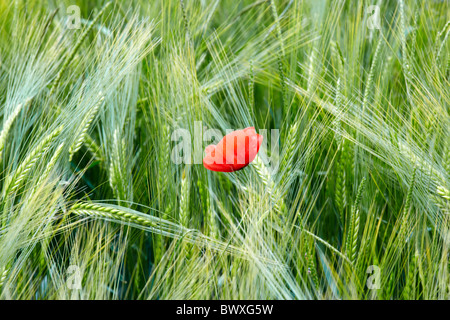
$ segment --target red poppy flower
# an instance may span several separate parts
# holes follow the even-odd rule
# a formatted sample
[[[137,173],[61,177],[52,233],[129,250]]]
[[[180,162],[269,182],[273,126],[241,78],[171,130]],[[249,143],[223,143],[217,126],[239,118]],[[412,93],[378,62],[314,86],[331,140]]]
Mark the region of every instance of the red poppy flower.
[[[231,172],[239,170],[245,167],[254,160],[258,152],[263,139],[262,135],[257,134],[254,127],[249,127],[245,129],[234,131],[228,134],[216,145],[208,145],[205,150],[206,155],[203,160],[203,164],[205,168],[212,171],[227,172]]]

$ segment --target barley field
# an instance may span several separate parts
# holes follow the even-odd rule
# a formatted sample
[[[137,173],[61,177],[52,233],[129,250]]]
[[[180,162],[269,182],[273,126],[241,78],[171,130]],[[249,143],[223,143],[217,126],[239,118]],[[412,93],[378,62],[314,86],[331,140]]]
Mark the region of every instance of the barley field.
[[[450,299],[450,84],[450,5],[449,1],[214,0],[96,1],[69,0],[0,0],[0,299],[344,299],[417,300]],[[252,162],[239,171],[227,172],[210,171],[202,163],[205,148],[213,142],[208,135],[213,129],[222,134],[251,126],[264,137],[265,146]]]

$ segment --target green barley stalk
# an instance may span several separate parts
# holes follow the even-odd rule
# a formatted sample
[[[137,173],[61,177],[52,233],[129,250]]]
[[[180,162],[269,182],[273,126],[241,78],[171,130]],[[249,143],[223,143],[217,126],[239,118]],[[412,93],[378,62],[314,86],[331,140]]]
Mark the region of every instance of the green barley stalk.
[[[357,254],[357,248],[358,238],[360,219],[360,210],[358,209],[354,209],[351,219],[352,219],[351,226],[351,235],[350,250],[349,255],[351,259],[352,263],[355,263]]]
[[[412,195],[415,183],[416,177],[417,167],[414,167],[413,173],[410,181],[407,195],[402,215],[400,228],[398,234],[397,242],[394,247],[401,248],[402,248],[403,244],[404,243],[407,236],[407,232],[409,219],[409,212],[411,207]]]
[[[104,96],[100,93],[100,97],[98,103],[90,110],[81,123],[81,131],[78,135],[78,136],[70,147],[69,150],[69,161],[71,161],[73,157],[74,154],[79,150],[86,139],[87,133],[90,127],[98,112],[98,111],[104,100]]]
[[[184,170],[182,175],[180,191],[179,210],[179,220],[182,226],[186,228],[189,228],[189,218],[190,220],[189,211],[189,180],[186,173],[186,170]]]
[[[110,6],[112,2],[107,2],[104,6],[89,25],[80,36],[77,41],[71,52],[67,55],[61,68],[53,82],[52,86],[50,90],[49,96],[52,96],[56,90],[58,86],[62,76],[68,66],[74,58],[76,53],[84,40],[108,7]]]
[[[252,163],[258,175],[266,187],[271,199],[274,204],[274,208],[279,214],[283,213],[285,206],[284,199],[280,193],[279,188],[275,188],[275,183],[260,157],[257,155]],[[285,141],[290,141],[286,145],[286,149],[283,156],[280,167],[283,168],[289,168],[292,160],[294,160],[297,148],[299,121],[295,121],[290,127]],[[286,170],[283,174],[280,180],[282,185],[286,180],[287,181],[290,173]]]
[[[278,59],[278,70],[280,79],[281,87],[281,98],[283,109],[285,114],[287,114],[288,110],[288,99],[287,95],[286,78],[281,56],[279,55],[277,61]]]
[[[57,161],[59,158],[63,150],[64,144],[65,146],[64,142],[57,147],[52,157],[47,164],[43,174],[40,176],[38,181],[37,184],[38,185],[47,179],[50,175],[53,169],[55,168]]]
[[[424,172],[429,172],[431,175],[431,177],[437,185],[442,184],[442,182],[446,180],[443,174],[434,167],[435,166],[430,165],[428,161],[424,160],[424,158],[417,155],[412,151],[409,148],[405,143],[400,143],[399,145],[399,149],[402,154],[408,158],[413,162],[415,166],[419,168]]]
[[[432,198],[437,206],[443,213],[448,214],[450,213],[450,190],[443,186],[439,184],[436,189],[436,195],[433,195]],[[443,164],[445,172],[448,176],[450,173],[450,142],[447,142],[444,147],[442,159],[443,159]]]
[[[351,266],[353,266],[352,262],[351,261],[346,255],[346,254],[341,252],[338,250],[328,242],[323,239],[319,237],[313,233],[303,228],[304,227],[295,226],[295,228],[301,230],[299,231],[304,232],[309,235],[316,240],[324,245],[329,249],[335,254],[340,257],[345,261]]]
[[[155,227],[155,222],[140,216],[127,212],[114,208],[101,206],[96,204],[82,203],[80,202],[75,204],[71,208],[71,212],[77,215],[88,216],[92,216],[110,219],[115,220],[119,220],[130,223],[133,223],[147,227]]]
[[[285,55],[284,41],[283,40],[281,26],[279,21],[279,17],[278,15],[276,6],[274,0],[270,0],[270,5],[272,14],[276,25],[277,37],[278,37],[281,54],[281,57],[284,57]]]
[[[199,189],[200,197],[202,204],[203,212],[205,213],[207,224],[207,228],[209,231],[209,235],[214,238],[218,238],[218,228],[216,218],[213,211],[210,206],[210,199],[209,192],[207,186],[203,184],[200,178],[197,182],[197,184]]]
[[[45,23],[41,38],[41,41],[37,50],[38,54],[40,52],[44,43],[45,37],[48,32],[50,26],[55,17],[59,10],[59,8],[56,8],[48,17]]]
[[[253,114],[254,106],[254,87],[255,83],[254,78],[253,60],[251,60],[250,63],[250,72],[248,84],[248,90],[249,100],[248,107],[250,118],[250,119],[254,119],[254,112]]]
[[[424,263],[425,261],[421,259],[417,259],[418,278],[423,287],[423,292],[425,293],[427,289],[427,284],[429,283],[428,279],[429,275],[428,273],[425,273],[425,267]]]
[[[315,242],[313,239],[312,244],[310,249],[309,249],[306,257],[307,261],[308,269],[308,273],[310,273],[312,279],[316,290],[319,289],[319,280],[317,272],[315,249]]]
[[[351,174],[354,173],[355,169],[354,152],[354,145],[350,140],[346,139],[343,143],[342,153],[343,163],[346,169],[346,174],[348,178],[349,182],[352,177],[354,177],[355,176]]]
[[[396,280],[395,279],[395,272],[391,272],[388,277],[388,280],[386,286],[383,287],[383,294],[384,300],[388,300],[393,294],[393,290],[395,289]]]
[[[93,139],[89,134],[86,134],[84,138],[84,143],[88,151],[93,155],[94,159],[98,161],[103,161],[104,159],[104,155],[103,157],[101,149],[99,146]]]
[[[264,164],[260,157],[257,155],[252,163],[255,169],[266,188],[274,207],[275,211],[281,216],[285,208],[284,200],[280,193],[278,188],[275,187],[275,183],[272,178],[271,175]]]
[[[275,21],[278,41],[279,40],[280,52],[277,56],[278,71],[280,80],[281,90],[281,98],[283,109],[286,115],[288,109],[288,100],[287,95],[286,78],[284,69],[283,64],[283,60],[285,56],[285,51],[284,44],[281,27],[278,15],[276,6],[274,0],[270,0],[270,5],[273,17]]]
[[[360,214],[359,205],[365,185],[366,178],[364,177],[359,185],[356,197],[355,202],[352,208],[351,213],[349,226],[347,240],[346,244],[347,254],[350,258],[353,264],[355,263],[357,254],[357,248],[358,238],[360,219]]]
[[[342,94],[341,81],[341,77],[339,77],[336,82],[335,97],[335,106],[340,110],[344,109],[343,108],[342,101]],[[337,117],[335,118],[336,126],[336,132],[338,133],[336,136],[338,140],[338,146],[342,140],[341,131],[340,132],[341,126],[341,119]]]
[[[158,188],[159,188],[161,195],[166,188],[167,184],[166,180],[168,172],[168,164],[170,160],[169,158],[170,152],[170,127],[166,124],[164,124],[162,130],[163,134],[161,146],[162,146],[159,152],[159,158],[160,156],[159,163],[160,165],[158,173],[158,180],[159,184]]]
[[[406,26],[404,8],[404,0],[399,0],[400,22],[401,31],[400,29],[400,35],[402,54],[402,66],[405,78],[405,82],[408,99],[411,103],[410,93],[411,77],[411,69],[410,62],[407,50],[406,39]]]
[[[155,238],[156,243],[155,246],[155,261],[160,261],[163,255],[163,253],[165,246],[165,239],[160,235],[156,235]],[[170,202],[166,207],[162,215],[163,215],[162,219],[167,220],[170,216],[170,214],[172,210],[172,205]]]
[[[418,256],[418,252],[416,252],[416,253],[412,259],[409,263],[408,270],[408,275],[407,275],[405,287],[403,291],[403,299],[407,300],[411,300],[415,298],[416,276],[416,272]]]
[[[113,136],[113,141],[111,157],[110,165],[109,170],[109,180],[111,189],[113,190],[114,196],[120,200],[124,200],[127,199],[126,190],[126,186],[123,182],[122,184],[125,167],[124,169],[122,165],[124,159],[126,159],[125,151],[126,147],[125,144],[125,140],[119,136],[119,130],[115,129]]]
[[[442,186],[438,186],[436,191],[439,196],[448,201],[450,201],[450,191],[444,187]]]
[[[335,138],[337,142],[339,152],[339,156],[336,168],[335,198],[337,208],[339,213],[341,226],[344,226],[345,222],[345,211],[344,211],[346,204],[346,180],[345,167],[342,149],[345,141],[342,137],[341,129],[342,125],[341,120],[336,117],[333,124],[336,132],[335,134]],[[336,84],[335,104],[337,108],[342,108],[341,78],[339,77]]]
[[[364,111],[369,97],[369,94],[372,90],[372,84],[375,71],[376,64],[377,64],[379,53],[382,45],[383,37],[380,37],[374,54],[373,59],[369,73],[366,83],[363,100],[362,107]]]
[[[416,44],[417,35],[417,31],[419,26],[417,24],[419,16],[419,11],[416,9],[415,11],[413,24],[414,26],[412,33],[411,44],[411,55],[409,56],[413,57],[415,54],[415,50],[417,43]]]
[[[338,78],[339,82],[342,76],[343,80],[345,76],[344,70],[344,67],[341,55],[340,54],[338,49],[338,45],[335,41],[331,41],[331,53],[333,61],[337,64],[337,73],[339,76],[339,80]],[[345,81],[341,81],[344,83],[344,88],[345,86]]]
[[[317,57],[316,59],[316,49],[313,45],[309,58],[308,74],[307,85],[307,96],[311,96],[313,94],[313,90],[316,83],[316,74],[315,70]]]
[[[350,141],[346,139],[343,139],[341,144],[339,162],[337,170],[336,193],[336,197],[337,205],[343,225],[345,225],[345,218],[349,195],[349,191],[347,189],[347,181],[351,180],[350,172],[347,171],[348,169],[353,170],[354,168],[354,163],[352,154],[353,152]]]
[[[258,174],[264,185],[270,187],[268,188],[273,188],[274,184],[273,185],[273,181],[271,181],[271,176],[264,164],[261,158],[257,155],[252,163],[252,164]]]
[[[435,41],[435,48],[434,52],[435,64],[439,71],[442,67],[440,61],[440,56],[445,43],[447,41],[450,31],[450,21],[449,19],[441,31],[437,33]],[[445,36],[443,40],[439,46],[439,40],[444,33],[445,32]]]
[[[20,113],[22,109],[26,108],[30,103],[31,103],[32,99],[28,99],[25,103],[21,104],[18,105],[13,112],[6,120],[4,124],[3,128],[0,134],[0,159],[2,158],[2,154],[5,146],[7,136],[9,132],[14,121]]]
[[[22,162],[8,181],[7,186],[9,186],[3,190],[8,190],[9,194],[11,194],[18,190],[21,184],[25,179],[27,175],[34,166],[42,157],[48,150],[51,146],[51,144],[59,135],[62,131],[64,127],[60,126],[44,138],[27,156]]]
[[[450,213],[450,191],[446,188],[442,186],[438,186],[436,190],[437,195],[432,197],[434,201],[437,206],[443,213],[448,214]]]
[[[4,282],[5,282],[8,275],[9,271],[7,268],[3,268],[1,269],[0,270],[0,290],[2,289]]]
[[[280,168],[290,168],[291,162],[295,160],[299,135],[299,131],[300,121],[296,120],[290,127],[287,135],[285,141],[289,142],[285,144],[286,148],[281,164]],[[288,177],[290,173],[286,171],[281,179],[283,183]]]
[[[450,175],[450,141],[447,140],[447,142],[444,148],[443,152],[443,156],[442,156],[444,164],[444,169],[447,174]],[[450,135],[450,129],[448,129],[447,132],[448,132],[447,135]]]
[[[345,223],[345,217],[346,195],[346,180],[345,169],[341,161],[339,161],[337,167],[336,176],[335,199],[337,208],[339,212],[340,220],[340,221],[343,227]]]
[[[180,6],[182,11],[182,15],[185,31],[185,35],[189,45],[191,45],[191,36],[189,30],[189,25],[187,17],[186,9],[185,8],[184,1],[182,0],[180,0]]]
[[[183,242],[187,242],[185,248],[189,248],[193,244],[204,246],[207,245],[212,249],[222,252],[226,251],[235,254],[239,258],[248,259],[249,252],[245,250],[234,246],[208,237],[197,231],[192,229],[187,229],[183,227],[153,216],[147,215],[132,211],[125,211],[118,208],[106,205],[101,205],[93,203],[87,203],[80,202],[73,204],[69,212],[78,216],[87,217],[98,218],[114,222],[121,222],[134,227],[177,239],[183,239]],[[273,266],[280,265],[276,262],[261,256],[258,259]]]
[[[409,211],[411,204],[412,195],[415,183],[416,175],[417,171],[417,167],[414,167],[412,176],[410,182],[406,199],[405,204],[404,211],[404,215],[407,215]]]

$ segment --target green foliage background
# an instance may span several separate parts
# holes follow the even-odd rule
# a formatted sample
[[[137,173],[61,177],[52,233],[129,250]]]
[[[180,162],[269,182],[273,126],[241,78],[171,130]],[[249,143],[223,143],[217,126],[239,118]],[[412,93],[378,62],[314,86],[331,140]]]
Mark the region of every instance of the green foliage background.
[[[449,233],[450,169],[449,66],[450,9],[447,1],[417,1],[229,0],[102,1],[1,1],[0,6],[0,153],[0,296],[4,299],[450,299]],[[171,133],[179,127],[193,131],[195,120],[210,128],[233,128],[280,129],[278,169],[271,173],[259,158],[242,171],[231,173],[208,172],[201,164],[177,165],[171,161]],[[81,29],[69,29],[67,8],[77,4],[81,14]],[[366,10],[371,4],[379,5],[381,29],[368,29],[367,22],[374,13]]]

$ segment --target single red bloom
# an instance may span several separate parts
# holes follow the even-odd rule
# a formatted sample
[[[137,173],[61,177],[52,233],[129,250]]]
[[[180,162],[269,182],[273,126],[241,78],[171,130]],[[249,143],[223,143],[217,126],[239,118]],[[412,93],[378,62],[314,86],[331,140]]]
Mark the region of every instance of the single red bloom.
[[[206,155],[203,160],[203,164],[205,168],[212,171],[227,172],[231,172],[239,170],[249,165],[255,158],[258,152],[263,139],[262,135],[257,134],[254,127],[247,127],[249,128],[234,131],[228,134],[216,145],[208,145],[205,150]]]

